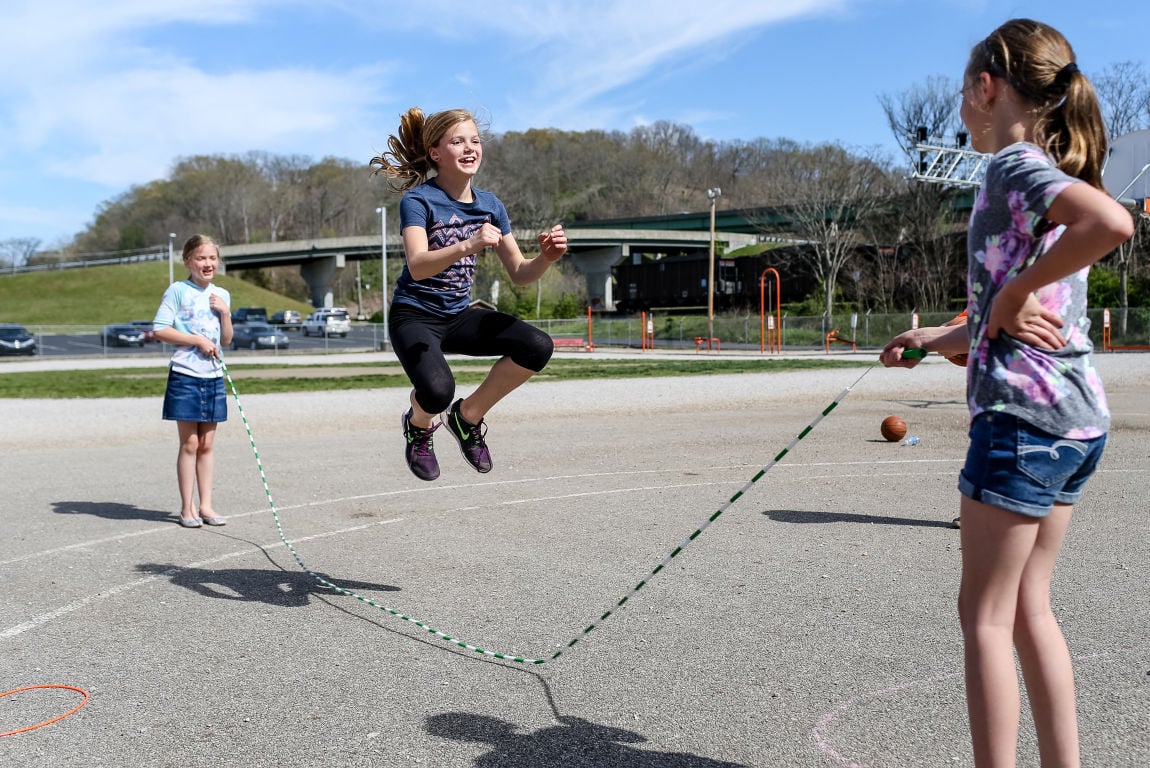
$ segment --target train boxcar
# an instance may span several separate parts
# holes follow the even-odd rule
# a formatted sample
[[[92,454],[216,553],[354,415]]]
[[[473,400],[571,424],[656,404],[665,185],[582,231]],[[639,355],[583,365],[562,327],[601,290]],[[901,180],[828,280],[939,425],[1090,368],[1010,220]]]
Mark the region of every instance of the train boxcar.
[[[708,290],[709,254],[702,253],[673,256],[655,260],[643,260],[638,263],[622,263],[614,267],[616,311],[626,313],[659,309],[707,309],[709,298]],[[815,285],[806,270],[799,268],[778,249],[763,254],[715,258],[714,308],[719,312],[737,309],[758,308],[760,301],[760,280],[767,267],[774,267],[782,273],[787,295],[796,298],[806,295]]]

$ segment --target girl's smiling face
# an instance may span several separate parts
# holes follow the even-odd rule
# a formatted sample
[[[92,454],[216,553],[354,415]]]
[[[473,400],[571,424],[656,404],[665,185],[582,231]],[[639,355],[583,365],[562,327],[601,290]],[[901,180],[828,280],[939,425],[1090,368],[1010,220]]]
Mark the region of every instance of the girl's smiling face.
[[[192,281],[201,287],[206,287],[211,281],[218,270],[219,260],[219,254],[215,245],[209,244],[204,244],[195,249],[184,258],[184,263],[189,272],[189,276]]]
[[[482,140],[475,121],[467,120],[452,126],[444,135],[429,154],[436,165],[438,173],[456,173],[471,177],[478,171],[482,158]]]

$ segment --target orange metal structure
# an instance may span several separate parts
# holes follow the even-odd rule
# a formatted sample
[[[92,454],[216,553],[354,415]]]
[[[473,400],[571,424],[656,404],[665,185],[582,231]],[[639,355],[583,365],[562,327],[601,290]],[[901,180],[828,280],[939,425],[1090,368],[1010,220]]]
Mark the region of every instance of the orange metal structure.
[[[769,346],[774,353],[781,353],[781,277],[776,269],[768,267],[762,273],[760,277],[760,313],[761,321],[760,352],[764,353]],[[766,278],[769,272],[774,276],[774,314],[769,316],[769,308],[766,291]]]

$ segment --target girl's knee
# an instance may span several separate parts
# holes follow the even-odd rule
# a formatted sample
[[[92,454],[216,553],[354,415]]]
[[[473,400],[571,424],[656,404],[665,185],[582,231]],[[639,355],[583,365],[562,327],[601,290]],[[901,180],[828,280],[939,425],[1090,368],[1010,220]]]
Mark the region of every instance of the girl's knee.
[[[550,335],[538,329],[532,329],[536,332],[527,339],[523,349],[516,355],[512,357],[513,361],[522,367],[537,373],[545,367],[551,358],[554,350],[554,342]]]
[[[455,394],[454,382],[450,382],[450,385],[441,385],[415,391],[415,399],[418,404],[426,413],[433,414],[443,413],[448,409],[453,401]]]

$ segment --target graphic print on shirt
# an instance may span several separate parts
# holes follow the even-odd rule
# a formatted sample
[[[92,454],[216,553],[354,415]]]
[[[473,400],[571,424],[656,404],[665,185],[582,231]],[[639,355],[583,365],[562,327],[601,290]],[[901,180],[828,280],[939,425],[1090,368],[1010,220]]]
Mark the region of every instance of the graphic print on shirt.
[[[428,232],[429,250],[435,251],[467,240],[477,232],[489,219],[482,221],[465,221],[456,213],[445,223],[437,219]],[[440,276],[442,288],[455,293],[469,293],[475,270],[477,254],[471,254],[460,259],[444,270]]]

